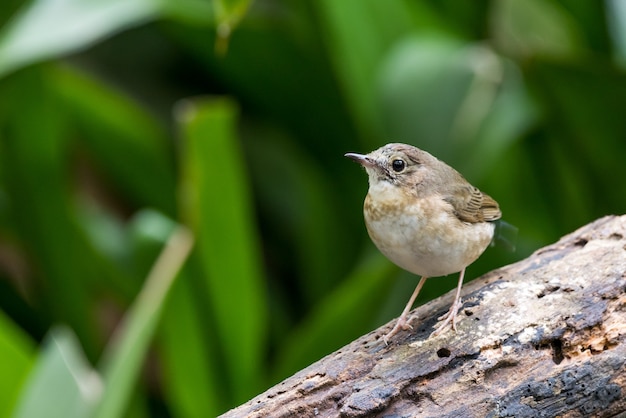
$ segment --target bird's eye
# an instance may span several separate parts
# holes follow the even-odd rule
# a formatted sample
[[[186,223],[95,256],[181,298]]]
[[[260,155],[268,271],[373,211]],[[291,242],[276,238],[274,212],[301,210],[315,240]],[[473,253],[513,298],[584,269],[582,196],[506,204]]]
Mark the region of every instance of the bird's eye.
[[[404,170],[405,166],[406,165],[404,161],[400,159],[396,159],[392,161],[392,167],[395,172],[400,172]]]

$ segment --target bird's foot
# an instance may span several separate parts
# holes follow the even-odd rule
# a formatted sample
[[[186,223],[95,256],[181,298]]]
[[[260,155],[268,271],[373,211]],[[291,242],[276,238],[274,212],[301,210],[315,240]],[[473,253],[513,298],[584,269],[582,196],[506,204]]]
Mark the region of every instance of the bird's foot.
[[[390,338],[395,335],[398,331],[403,330],[411,330],[414,328],[407,322],[405,317],[400,317],[397,321],[395,325],[390,332],[386,334],[383,338],[383,340],[386,346],[388,346]]]
[[[457,328],[456,326],[459,320],[458,311],[462,305],[459,299],[458,303],[453,303],[449,311],[445,314],[438,318],[439,323],[438,323],[430,337],[435,337],[441,334],[445,331],[451,327],[455,332]]]

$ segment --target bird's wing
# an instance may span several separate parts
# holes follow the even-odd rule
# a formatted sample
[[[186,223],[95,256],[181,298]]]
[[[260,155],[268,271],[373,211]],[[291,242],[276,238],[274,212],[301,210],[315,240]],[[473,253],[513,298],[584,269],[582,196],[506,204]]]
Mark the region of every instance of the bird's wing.
[[[467,184],[450,191],[452,192],[445,200],[452,205],[456,216],[462,221],[474,223],[488,221],[494,221],[501,218],[501,212],[497,202],[488,195],[483,193],[476,187]]]

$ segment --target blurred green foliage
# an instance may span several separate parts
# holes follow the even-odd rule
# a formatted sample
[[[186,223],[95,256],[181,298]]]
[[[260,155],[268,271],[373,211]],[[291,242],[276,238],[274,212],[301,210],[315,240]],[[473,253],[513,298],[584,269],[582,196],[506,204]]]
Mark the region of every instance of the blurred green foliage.
[[[398,315],[417,279],[393,266],[375,250],[366,235],[360,208],[368,186],[364,172],[341,156],[348,151],[367,152],[387,142],[406,142],[424,148],[453,166],[500,202],[505,219],[519,228],[517,253],[491,248],[468,271],[469,278],[520,258],[599,216],[625,212],[626,123],[621,119],[626,100],[626,8],[621,0],[427,1],[326,0],[314,1],[184,0],[173,2],[154,0],[34,0],[3,2],[0,8],[0,281],[0,417],[25,417],[45,411],[50,416],[153,416],[200,417],[216,415],[248,399],[283,378]],[[183,269],[155,283],[150,272],[157,256],[180,224],[190,228],[197,244]],[[453,288],[455,277],[428,281],[420,303]]]

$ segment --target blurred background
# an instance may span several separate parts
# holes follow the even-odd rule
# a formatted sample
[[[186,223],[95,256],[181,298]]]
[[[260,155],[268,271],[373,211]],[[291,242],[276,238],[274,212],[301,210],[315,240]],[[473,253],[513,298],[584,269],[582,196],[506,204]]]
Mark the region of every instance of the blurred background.
[[[4,0],[0,10],[0,417],[58,416],[67,417],[213,417],[249,399],[293,373],[399,315],[417,280],[380,256],[367,236],[361,212],[368,181],[362,169],[342,156],[348,151],[366,153],[390,141],[420,146],[459,170],[469,181],[498,200],[506,221],[518,227],[517,252],[492,247],[467,271],[466,280],[521,258],[600,216],[625,213],[626,0],[477,0],[471,1],[277,0]],[[192,232],[196,243],[182,270],[168,278],[146,279],[162,248],[181,246],[173,237],[183,224]],[[420,304],[454,288],[457,275],[427,281]]]

